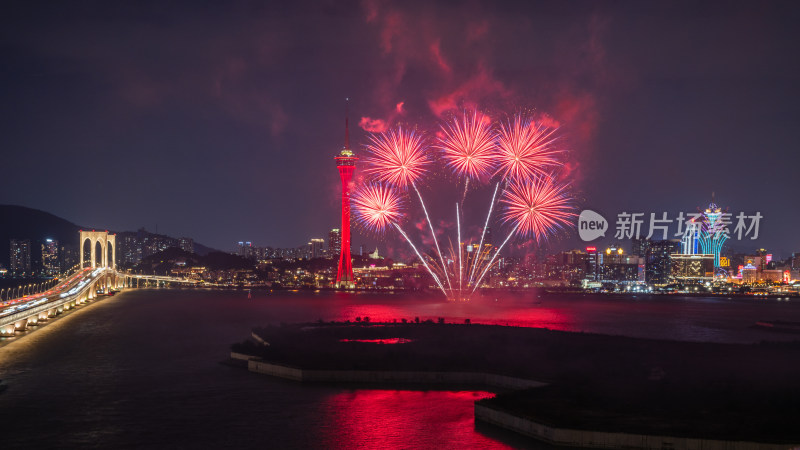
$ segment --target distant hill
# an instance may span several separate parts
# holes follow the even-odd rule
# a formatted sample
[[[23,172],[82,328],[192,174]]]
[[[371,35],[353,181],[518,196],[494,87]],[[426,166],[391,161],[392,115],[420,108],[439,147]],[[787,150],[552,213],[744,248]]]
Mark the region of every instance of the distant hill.
[[[212,270],[243,269],[254,269],[254,262],[246,259],[240,256],[218,251],[212,251],[205,255],[187,252],[175,247],[173,247],[144,258],[134,270],[142,270],[146,273],[152,273],[153,269],[157,273],[161,273],[169,270],[173,268],[175,262],[179,260],[189,266],[202,266]]]
[[[52,214],[36,209],[15,205],[0,205],[0,262],[4,267],[9,268],[10,239],[29,239],[31,243],[31,257],[33,269],[38,270],[41,260],[41,242],[48,238],[58,240],[60,244],[78,251],[79,230],[91,230],[93,227],[80,226]],[[195,250],[197,254],[205,256],[216,250],[195,242]],[[119,234],[128,232],[118,232]]]
[[[58,240],[60,244],[66,245],[78,249],[79,231],[87,227],[82,227],[49,213],[39,210],[16,205],[0,205],[0,264],[7,268],[9,267],[10,239],[29,239],[31,243],[31,255],[32,263],[36,268],[36,263],[41,261],[41,242],[48,238]]]

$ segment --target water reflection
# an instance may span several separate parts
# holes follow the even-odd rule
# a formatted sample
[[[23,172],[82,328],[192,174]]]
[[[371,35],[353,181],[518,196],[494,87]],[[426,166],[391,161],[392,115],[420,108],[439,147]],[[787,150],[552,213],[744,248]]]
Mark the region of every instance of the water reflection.
[[[449,303],[437,296],[356,294],[324,292],[271,293],[254,291],[251,299],[244,291],[143,290],[126,292],[80,310],[0,349],[0,376],[10,387],[0,395],[0,432],[4,448],[58,446],[81,448],[91,446],[107,448],[238,447],[308,448],[313,447],[503,447],[509,440],[474,430],[472,401],[488,393],[346,389],[335,386],[308,386],[258,375],[218,364],[228,353],[230,343],[246,338],[252,327],[267,324],[340,320],[370,317],[370,321],[445,319],[449,322],[493,323],[652,338],[740,342],[797,339],[797,335],[776,333],[750,328],[756,320],[800,321],[800,302],[686,298],[538,297],[534,294],[479,298],[467,303]]]
[[[289,313],[297,321],[333,320],[342,321],[368,317],[371,322],[383,321],[392,322],[445,319],[449,323],[463,323],[468,319],[473,323],[545,328],[564,331],[597,333],[645,338],[736,343],[751,343],[763,340],[794,340],[796,335],[782,335],[752,328],[756,320],[777,320],[800,321],[800,301],[791,302],[767,300],[664,296],[597,296],[576,294],[572,296],[546,296],[535,291],[526,293],[486,295],[461,303],[446,302],[441,296],[413,294],[333,293],[324,291],[317,294],[305,293],[263,293],[252,301]],[[305,310],[306,314],[296,314],[283,309],[285,304],[291,304],[293,308]]]
[[[494,395],[487,392],[462,391],[458,392],[386,390],[355,390],[335,394],[326,399],[321,406],[324,416],[324,429],[334,431],[324,447],[336,448],[511,448],[507,445],[474,431],[473,405],[475,401]]]
[[[401,344],[413,342],[413,339],[399,338],[385,338],[383,339],[340,339],[339,342],[356,342],[361,343],[384,344],[390,344],[388,345],[397,344]]]

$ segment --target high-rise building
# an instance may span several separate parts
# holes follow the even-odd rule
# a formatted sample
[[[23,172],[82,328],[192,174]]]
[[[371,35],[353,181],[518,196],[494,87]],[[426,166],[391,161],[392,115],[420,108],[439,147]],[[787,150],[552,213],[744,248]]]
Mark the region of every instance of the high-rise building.
[[[353,288],[354,284],[351,255],[350,214],[350,187],[354,171],[356,158],[350,149],[349,138],[348,118],[346,116],[345,131],[345,144],[339,155],[335,157],[342,184],[341,232],[341,241],[337,274],[336,283],[336,287]]]
[[[694,218],[686,222],[684,232],[681,241],[681,254],[688,255],[697,254],[701,252],[700,247],[700,243],[702,227],[702,221]]]
[[[586,249],[586,263],[585,276],[587,280],[597,280],[599,275],[598,266],[598,254],[596,246],[587,246]]]
[[[759,277],[758,272],[759,272],[757,267],[751,264],[747,264],[742,267],[740,271],[742,282],[747,284],[749,283],[753,283],[757,282]]]
[[[138,264],[142,260],[144,251],[143,248],[142,239],[138,236],[141,234],[141,230],[135,234],[126,233],[122,235],[121,239],[118,242],[119,247],[117,252],[121,257],[121,265],[128,267]]]
[[[60,273],[66,273],[75,266],[79,264],[80,260],[78,251],[78,247],[71,245],[67,245],[61,244],[59,250]]]
[[[181,250],[191,253],[194,253],[194,243],[192,238],[189,238],[183,237],[178,239],[178,245]]]
[[[702,218],[702,224],[699,241],[703,254],[714,254],[714,268],[720,267],[720,257],[723,245],[728,238],[728,231],[722,218],[723,216],[722,209],[713,202],[713,194],[712,201],[703,213]]]
[[[10,239],[10,270],[13,276],[31,276],[31,249],[30,240],[26,239],[22,240],[14,239]]]
[[[178,247],[178,243],[177,239],[166,236],[154,234],[146,233],[142,239],[141,238],[143,253],[143,258],[150,256],[163,251],[171,247]]]
[[[255,258],[255,251],[254,253],[255,248],[252,243],[253,242],[247,241],[238,241],[238,255],[244,258],[253,259]]]
[[[671,255],[680,251],[681,247],[681,240],[659,240],[650,242],[647,254],[645,256],[645,280],[648,284],[661,285],[668,284],[671,280]]]
[[[580,250],[570,250],[572,251],[562,252],[561,255],[560,261],[562,268],[562,272],[564,279],[572,281],[578,281],[584,279],[586,275],[587,257],[587,253]]]
[[[638,255],[626,255],[620,245],[612,245],[603,252],[599,254],[600,266],[600,279],[606,281],[639,281],[639,267],[644,264],[643,258]]]
[[[329,258],[336,259],[338,260],[341,248],[341,232],[339,228],[334,228],[329,232],[328,243],[328,252]]]
[[[324,249],[324,243],[325,243],[324,239],[318,238],[312,238],[308,245],[309,245],[309,258],[319,258],[323,257]]]
[[[671,263],[672,267],[671,274],[672,278],[682,281],[709,281],[713,279],[714,271],[714,254],[673,254],[671,257]]]
[[[60,267],[59,262],[59,247],[58,242],[59,241],[47,238],[41,245],[42,269],[42,274],[45,276],[56,276],[59,272]]]
[[[651,241],[646,238],[638,238],[632,240],[631,254],[636,255],[643,257],[646,257],[649,247]]]
[[[769,263],[768,259],[771,260],[771,254],[768,254],[766,249],[762,248],[756,251],[757,256],[759,261],[758,268],[759,271],[763,271],[767,269],[767,264]]]

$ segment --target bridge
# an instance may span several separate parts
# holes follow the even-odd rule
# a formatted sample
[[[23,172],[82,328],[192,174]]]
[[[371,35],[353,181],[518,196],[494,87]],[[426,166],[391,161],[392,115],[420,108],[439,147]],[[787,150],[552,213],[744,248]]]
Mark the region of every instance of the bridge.
[[[145,282],[145,285],[149,285],[150,282],[161,283],[165,285],[169,283],[176,283],[194,285],[205,284],[196,280],[192,280],[176,277],[153,275],[148,275],[128,273],[120,273],[125,277],[125,281],[128,287],[140,287],[140,282]]]
[[[197,284],[198,281],[166,276],[134,274],[117,270],[115,262],[115,234],[94,231],[80,231],[80,249],[81,261],[77,272],[64,275],[46,291],[13,298],[0,299],[0,337],[13,335],[19,331],[23,331],[36,326],[82,304],[96,300],[102,295],[106,295],[122,289],[139,287],[143,281],[146,287],[149,283],[164,284],[170,283]]]

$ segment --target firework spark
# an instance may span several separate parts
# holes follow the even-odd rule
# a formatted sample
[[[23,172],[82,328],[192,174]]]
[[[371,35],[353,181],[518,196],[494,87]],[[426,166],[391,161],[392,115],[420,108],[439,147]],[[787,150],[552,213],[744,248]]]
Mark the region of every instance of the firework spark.
[[[476,255],[479,255],[483,250],[483,245],[486,232],[495,202],[498,190],[499,184],[498,182],[495,186],[494,191],[490,205],[489,211],[487,215],[485,224],[482,231],[480,241],[478,246]],[[477,257],[474,260],[473,267],[470,273],[469,278],[469,282],[472,283],[478,263],[481,258]]]
[[[412,184],[417,194],[431,232],[431,233],[442,267],[447,267],[439,245],[435,230],[434,229],[422,196],[419,190],[413,182]],[[445,277],[449,288],[452,289],[452,287],[449,276],[447,271],[445,269]]]
[[[369,137],[366,173],[373,183],[366,185],[355,193],[352,200],[356,219],[364,228],[379,232],[392,226],[403,236],[438,288],[451,300],[466,300],[477,290],[496,262],[501,252],[514,236],[533,237],[538,242],[562,227],[569,226],[573,216],[571,198],[565,185],[558,183],[551,171],[561,165],[561,150],[557,144],[556,129],[517,114],[505,124],[494,125],[476,111],[470,111],[443,125],[436,145],[442,152],[442,160],[445,167],[464,179],[464,193],[460,203],[456,202],[456,243],[450,242],[448,258],[442,253],[433,224],[418,184],[430,172],[432,162],[422,136],[399,127]],[[462,217],[467,189],[471,179],[483,182],[496,175],[502,178],[495,185],[484,226],[478,243],[462,242]],[[399,224],[406,197],[409,189],[413,189],[418,199],[433,242],[431,252],[421,252]],[[497,199],[503,205],[501,220],[509,226],[510,232],[498,248],[484,243]]]
[[[504,178],[521,181],[545,175],[547,170],[562,164],[559,158],[561,151],[556,145],[558,138],[556,134],[557,129],[549,127],[540,122],[536,122],[517,113],[514,119],[500,125],[498,136],[498,167],[496,173],[501,174]]]
[[[441,282],[439,278],[434,272],[420,253],[417,248],[402,228],[396,223],[391,223],[401,234],[406,240],[413,250],[419,259],[431,275],[434,280],[439,288],[446,297],[448,294]]]
[[[377,181],[386,182],[403,189],[407,189],[423,176],[428,171],[427,166],[431,162],[422,136],[410,130],[404,130],[401,126],[382,133],[369,135],[370,142],[365,146],[370,155],[365,160],[367,166],[364,172],[374,177]]]
[[[470,113],[465,111],[460,117],[455,117],[451,122],[442,124],[437,146],[442,152],[446,165],[458,175],[477,180],[483,180],[488,179],[496,164],[496,135],[487,117],[474,110]]]
[[[479,276],[474,284],[472,289],[472,293],[474,293],[480,285],[481,282],[486,274],[493,265],[497,257],[508,242],[518,229],[519,225],[520,224],[516,224],[512,230],[503,242],[497,249],[489,261],[484,267]]]
[[[372,183],[361,186],[356,190],[351,198],[356,222],[365,228],[375,232],[383,232],[389,224],[399,222],[403,216],[402,210],[404,205],[403,199],[394,188],[380,184],[375,183]]]
[[[517,233],[524,237],[533,237],[538,242],[562,227],[570,225],[571,219],[576,215],[572,211],[572,203],[565,184],[559,184],[550,176],[520,182],[512,181],[500,201],[505,204],[506,208],[501,218],[504,222],[513,224]]]

